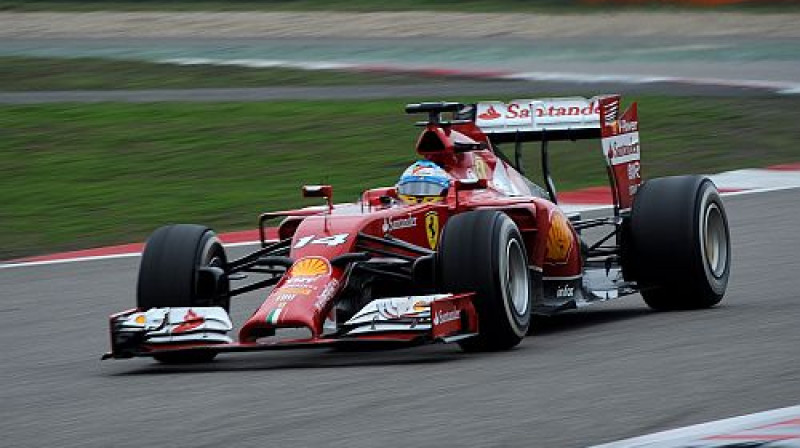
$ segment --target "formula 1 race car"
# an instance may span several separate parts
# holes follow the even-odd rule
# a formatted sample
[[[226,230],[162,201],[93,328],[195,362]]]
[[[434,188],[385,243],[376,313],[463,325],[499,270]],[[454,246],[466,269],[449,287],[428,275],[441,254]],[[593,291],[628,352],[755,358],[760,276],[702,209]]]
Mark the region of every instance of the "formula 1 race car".
[[[406,105],[406,113],[428,115],[415,149],[424,160],[411,166],[397,186],[366,190],[357,203],[334,205],[331,185],[303,186],[303,196],[323,198],[327,205],[262,214],[259,219],[261,248],[232,261],[213,231],[201,225],[170,225],[156,230],[148,239],[140,264],[136,308],[110,316],[112,349],[103,358],[152,357],[163,362],[206,362],[221,352],[348,346],[385,347],[456,341],[465,352],[503,350],[515,347],[530,330],[532,314],[547,315],[637,293],[655,310],[696,309],[715,306],[726,292],[731,260],[728,221],[718,191],[710,180],[696,175],[641,180],[637,104],[621,112],[619,95],[590,98],[563,98],[465,104],[445,102]],[[589,218],[561,211],[548,165],[548,141],[600,139],[614,202],[606,216]],[[231,298],[253,290],[270,288],[263,303],[239,329],[237,342],[227,335],[234,328],[228,313]],[[519,173],[524,142],[541,142],[543,189]],[[308,337],[286,337],[286,329],[307,329]],[[502,144],[513,144],[513,159],[499,150]],[[260,278],[239,286],[248,276]],[[601,235],[587,242],[586,233]]]

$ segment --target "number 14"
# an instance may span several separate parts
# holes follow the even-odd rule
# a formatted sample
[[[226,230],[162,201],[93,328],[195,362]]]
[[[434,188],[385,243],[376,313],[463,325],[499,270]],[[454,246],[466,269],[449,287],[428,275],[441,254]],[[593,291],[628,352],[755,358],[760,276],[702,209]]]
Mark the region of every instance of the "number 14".
[[[327,237],[318,238],[314,235],[307,236],[300,238],[297,242],[292,248],[297,249],[304,247],[309,244],[314,244],[331,246],[335,246],[340,245],[345,243],[348,235],[347,233],[339,234]]]

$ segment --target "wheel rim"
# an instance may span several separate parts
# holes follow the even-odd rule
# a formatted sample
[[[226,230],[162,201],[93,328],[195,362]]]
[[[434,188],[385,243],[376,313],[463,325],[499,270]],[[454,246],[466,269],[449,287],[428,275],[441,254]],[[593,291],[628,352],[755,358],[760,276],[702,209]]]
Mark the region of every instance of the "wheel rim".
[[[703,232],[704,252],[704,257],[706,265],[714,277],[721,278],[726,268],[728,261],[728,238],[722,213],[717,204],[711,203],[706,210],[705,215]]]
[[[225,262],[223,258],[223,254],[217,247],[222,245],[220,241],[216,236],[208,239],[199,256],[199,260],[198,267],[203,267],[207,266],[224,268]]]
[[[507,300],[511,302],[517,315],[522,316],[528,311],[529,301],[529,287],[527,266],[525,264],[525,258],[519,243],[516,239],[510,239],[506,247],[506,253],[507,267],[504,279],[503,289]]]
[[[215,267],[225,270],[227,262],[226,257],[220,241],[216,236],[208,239],[202,249],[198,256],[194,280],[194,286],[195,294],[212,297],[209,306],[222,306],[227,309],[226,305],[217,302],[212,295],[207,292],[201,291],[197,269],[205,267]]]

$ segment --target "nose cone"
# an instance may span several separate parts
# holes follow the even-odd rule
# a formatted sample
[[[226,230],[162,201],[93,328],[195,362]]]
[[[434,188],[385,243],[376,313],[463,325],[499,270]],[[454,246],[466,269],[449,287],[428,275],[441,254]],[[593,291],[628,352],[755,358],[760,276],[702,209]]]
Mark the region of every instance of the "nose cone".
[[[240,332],[240,340],[250,342],[254,339],[256,334],[262,334],[264,329],[305,327],[310,329],[314,337],[320,336],[325,318],[333,302],[333,298],[340,288],[343,271],[333,267],[325,257],[309,256],[297,260],[271,292],[257,312],[249,319]]]

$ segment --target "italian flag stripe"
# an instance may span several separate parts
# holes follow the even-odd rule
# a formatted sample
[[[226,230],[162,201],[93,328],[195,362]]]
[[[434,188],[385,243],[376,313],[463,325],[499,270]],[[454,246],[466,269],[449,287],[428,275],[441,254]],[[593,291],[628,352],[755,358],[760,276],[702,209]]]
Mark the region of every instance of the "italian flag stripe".
[[[280,308],[276,308],[269,312],[268,316],[267,314],[266,322],[272,324],[277,324],[278,320],[281,310]]]

